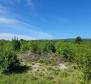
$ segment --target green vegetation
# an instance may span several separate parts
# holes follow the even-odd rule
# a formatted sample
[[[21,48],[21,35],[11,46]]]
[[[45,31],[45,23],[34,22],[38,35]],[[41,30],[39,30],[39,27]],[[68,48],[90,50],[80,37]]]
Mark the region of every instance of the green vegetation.
[[[15,38],[12,40],[12,47],[14,51],[19,50],[21,46],[21,44],[19,40]]]
[[[91,40],[85,40],[80,37],[75,38],[77,39],[59,40],[38,40],[28,41],[21,39],[22,40],[14,39],[11,41],[0,40],[0,84],[91,84]]]
[[[20,64],[16,54],[14,52],[8,51],[3,51],[2,53],[1,51],[0,58],[0,69],[4,72],[11,72],[14,68],[14,67],[19,65]]]
[[[76,43],[79,44],[83,41],[82,40],[80,36],[78,36],[75,40]]]

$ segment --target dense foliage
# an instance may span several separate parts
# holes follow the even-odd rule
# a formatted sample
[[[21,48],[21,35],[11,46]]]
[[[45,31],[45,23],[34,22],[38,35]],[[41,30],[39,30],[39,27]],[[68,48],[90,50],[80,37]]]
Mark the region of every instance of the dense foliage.
[[[12,47],[14,51],[15,49],[15,51],[20,49],[21,45],[20,41],[18,39],[14,38],[12,41]]]
[[[6,51],[1,52],[0,55],[0,69],[4,72],[9,72],[13,71],[14,67],[18,66],[20,64],[16,54],[14,52],[6,50]]]
[[[82,41],[81,37],[79,35],[77,38],[76,36],[75,42],[78,44],[80,44]]]

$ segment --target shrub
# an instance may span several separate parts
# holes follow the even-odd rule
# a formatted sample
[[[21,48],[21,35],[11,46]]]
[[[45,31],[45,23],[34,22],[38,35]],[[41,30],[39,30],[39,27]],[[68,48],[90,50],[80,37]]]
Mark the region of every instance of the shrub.
[[[43,51],[44,52],[51,52],[55,53],[56,51],[56,49],[53,42],[50,41],[46,43],[45,44]]]
[[[31,44],[31,50],[33,53],[37,53],[38,51],[38,43],[36,41],[32,41]]]
[[[14,68],[14,67],[19,65],[20,64],[16,54],[14,52],[10,51],[5,51],[1,53],[0,56],[0,69],[4,72],[11,72]]]
[[[22,43],[21,46],[21,51],[24,52],[28,51],[32,48],[31,47],[29,43]]]
[[[72,49],[71,49],[67,47],[63,49],[62,52],[63,57],[65,60],[66,61],[72,62],[73,60],[73,54]]]
[[[80,36],[76,37],[75,42],[75,43],[80,44],[82,41],[82,39]]]
[[[12,40],[12,44],[13,50],[19,50],[21,46],[21,44],[19,40],[15,38]]]

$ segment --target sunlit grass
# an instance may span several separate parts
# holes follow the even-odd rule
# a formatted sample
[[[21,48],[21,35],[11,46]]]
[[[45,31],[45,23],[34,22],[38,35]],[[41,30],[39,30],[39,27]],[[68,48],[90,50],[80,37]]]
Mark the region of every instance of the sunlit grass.
[[[41,70],[39,68],[37,71],[33,72],[32,70],[27,70],[29,71],[19,74],[9,74],[7,75],[0,73],[0,84],[80,84],[84,83],[83,76],[84,78],[83,74],[84,75],[82,72],[75,69],[71,69],[73,68],[71,67],[66,70],[57,70],[57,68],[53,68],[53,67],[52,65],[49,69],[48,64],[47,66],[45,65],[43,66],[41,66]],[[41,71],[44,67],[45,67],[47,71],[45,72],[46,71]],[[43,73],[44,72],[46,73]]]

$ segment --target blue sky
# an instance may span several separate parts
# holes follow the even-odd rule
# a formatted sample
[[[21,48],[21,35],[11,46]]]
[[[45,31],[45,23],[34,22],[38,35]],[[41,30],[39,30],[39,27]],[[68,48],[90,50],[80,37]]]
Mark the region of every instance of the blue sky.
[[[15,36],[19,38],[28,39],[51,39],[68,38],[73,38],[77,36],[80,36],[84,38],[91,38],[91,0],[0,0],[0,39],[10,39],[14,37]]]

